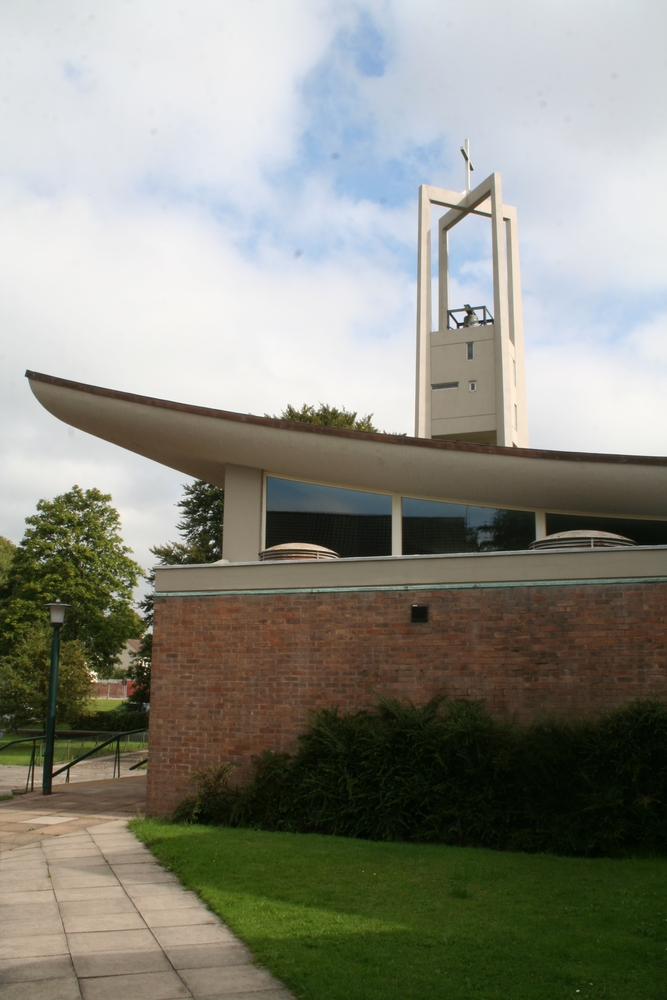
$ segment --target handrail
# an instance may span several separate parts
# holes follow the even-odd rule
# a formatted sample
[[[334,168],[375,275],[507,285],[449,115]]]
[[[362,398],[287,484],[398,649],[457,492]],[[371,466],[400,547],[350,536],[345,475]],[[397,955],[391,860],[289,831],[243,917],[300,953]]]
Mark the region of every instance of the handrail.
[[[35,737],[29,737],[12,740],[6,743],[0,747],[0,753],[9,747],[18,743],[31,742],[37,742],[42,741],[46,738],[43,734]]]
[[[66,784],[69,782],[69,776],[70,769],[78,763],[90,757],[104,747],[114,742],[117,744],[114,763],[114,778],[116,775],[116,766],[118,766],[118,775],[120,778],[120,741],[124,738],[139,733],[147,732],[146,726],[134,730],[118,733],[100,743],[87,752],[71,761],[52,773],[52,779],[67,770]]]
[[[43,733],[41,736],[20,738],[9,742],[0,747],[0,752],[18,743],[23,743],[30,742],[33,744],[26,782],[25,792],[34,791],[34,778],[36,750],[36,743],[45,743],[45,737]]]

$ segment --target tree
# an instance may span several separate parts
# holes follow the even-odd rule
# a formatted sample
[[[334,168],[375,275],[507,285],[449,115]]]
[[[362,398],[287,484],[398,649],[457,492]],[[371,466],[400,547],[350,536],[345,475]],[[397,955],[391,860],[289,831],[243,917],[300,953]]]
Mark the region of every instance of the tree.
[[[184,513],[177,526],[183,540],[154,546],[149,550],[158,558],[158,565],[203,563],[218,561],[222,556],[224,490],[198,480],[190,485],[184,485],[184,497],[176,504]],[[359,417],[357,412],[320,403],[318,407],[304,403],[299,409],[288,403],[278,419],[378,433],[378,429],[372,423],[372,413]],[[133,655],[134,664],[129,674],[139,686],[131,700],[148,702],[150,686],[150,664],[152,652],[152,632],[154,605],[154,572],[146,578],[152,588],[139,604],[146,629],[139,652]]]
[[[15,544],[3,536],[0,536],[0,594],[6,584],[16,548]]]
[[[348,411],[345,407],[339,408],[320,403],[317,409],[312,405],[304,404],[298,409],[289,403],[278,418],[274,418],[325,426],[330,426],[369,432],[377,433],[378,429],[372,424],[372,413],[358,418],[357,411]]]
[[[184,496],[176,506],[183,512],[177,528],[183,540],[154,546],[149,550],[158,558],[158,565],[188,564],[214,562],[222,558],[222,545],[224,502],[224,489],[197,480],[191,484],[183,484]],[[152,634],[154,607],[154,586],[155,574],[153,570],[146,578],[151,589],[139,603],[144,625],[144,633],[139,651],[132,654],[132,665],[128,674],[137,686],[130,700],[141,703],[150,701],[150,683],[152,648]]]
[[[222,558],[222,544],[224,501],[224,489],[206,483],[197,479],[193,484],[183,484],[184,496],[177,505],[184,513],[176,527],[184,540],[154,546],[150,551],[159,558],[159,565],[201,563],[214,562]]]
[[[90,667],[103,674],[114,666],[128,638],[142,635],[141,619],[134,609],[132,597],[141,569],[130,557],[131,551],[123,542],[119,532],[120,519],[108,496],[96,489],[84,490],[75,485],[70,491],[51,500],[39,500],[36,514],[26,518],[27,528],[11,564],[0,612],[0,654],[7,654],[32,632],[39,629],[44,620],[44,603],[58,598],[70,606],[62,633],[63,642],[76,641],[80,643]]]
[[[33,722],[44,726],[46,718],[50,664],[51,628],[44,623],[21,636],[16,645],[7,655],[0,657],[0,716],[4,716],[14,729]],[[75,640],[62,643],[60,651],[57,709],[57,723],[67,722],[80,715],[91,695],[91,675],[86,662],[86,652],[82,643]]]

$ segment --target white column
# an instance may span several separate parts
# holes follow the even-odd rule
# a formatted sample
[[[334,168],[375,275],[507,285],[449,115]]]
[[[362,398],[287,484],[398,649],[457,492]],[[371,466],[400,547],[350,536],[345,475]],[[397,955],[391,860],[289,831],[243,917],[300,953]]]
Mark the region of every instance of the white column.
[[[225,491],[223,549],[223,558],[233,562],[258,561],[261,546],[262,510],[262,470],[243,466],[227,464],[225,475]]]
[[[449,275],[448,252],[448,229],[444,227],[444,216],[439,220],[438,244],[438,331],[447,330],[449,305]]]
[[[509,349],[509,315],[505,228],[500,175],[494,172],[491,177],[491,208],[494,299],[496,403],[496,423],[497,445],[511,447],[513,434],[512,367],[512,360]]]
[[[517,213],[513,208],[505,206],[507,241],[508,289],[509,308],[510,336],[513,343],[516,362],[516,385],[513,389],[516,402],[518,415],[516,435],[516,441],[519,447],[529,447],[525,375],[523,323],[519,255]]]
[[[392,494],[392,550],[391,555],[398,556],[402,555],[402,499],[400,494]]]
[[[431,392],[430,379],[430,346],[432,321],[431,294],[431,225],[430,216],[431,208],[428,185],[421,185],[419,191],[418,255],[417,290],[416,382],[415,437],[430,438],[431,434],[430,405]]]
[[[535,524],[536,540],[546,537],[547,533],[546,524],[546,511],[541,509],[535,511]]]

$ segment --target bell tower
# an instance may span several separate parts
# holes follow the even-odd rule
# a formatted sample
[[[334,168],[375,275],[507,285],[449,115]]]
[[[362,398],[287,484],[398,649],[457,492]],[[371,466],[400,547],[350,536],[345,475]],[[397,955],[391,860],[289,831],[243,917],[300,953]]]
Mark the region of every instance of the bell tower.
[[[515,447],[528,447],[521,297],[516,208],[503,204],[500,174],[494,173],[470,191],[470,157],[468,141],[461,151],[466,162],[466,192],[460,193],[423,184],[419,190],[416,395],[415,437]],[[485,217],[491,222],[493,278],[493,303],[487,304],[450,302],[448,233],[469,214]],[[432,326],[431,205],[448,209],[438,221],[437,248],[438,330]]]

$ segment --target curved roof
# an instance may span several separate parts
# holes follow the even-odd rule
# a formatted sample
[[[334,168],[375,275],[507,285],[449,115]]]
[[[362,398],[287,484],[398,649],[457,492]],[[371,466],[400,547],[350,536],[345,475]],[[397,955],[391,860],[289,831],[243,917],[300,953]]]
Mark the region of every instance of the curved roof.
[[[667,517],[667,458],[517,449],[360,432],[280,420],[186,404],[107,389],[29,371],[25,373],[36,399],[53,415],[68,424],[193,477],[224,486],[226,464],[246,466],[281,475],[357,488],[440,498],[467,503],[629,516]]]

